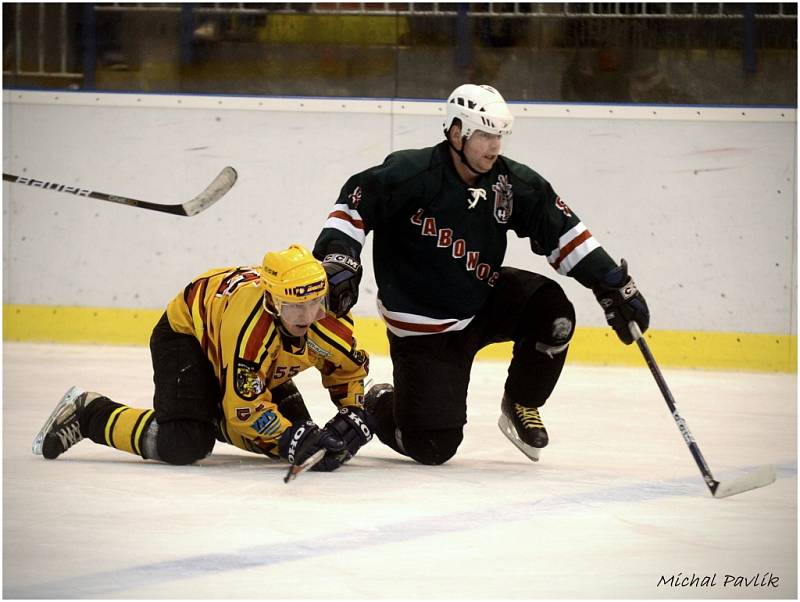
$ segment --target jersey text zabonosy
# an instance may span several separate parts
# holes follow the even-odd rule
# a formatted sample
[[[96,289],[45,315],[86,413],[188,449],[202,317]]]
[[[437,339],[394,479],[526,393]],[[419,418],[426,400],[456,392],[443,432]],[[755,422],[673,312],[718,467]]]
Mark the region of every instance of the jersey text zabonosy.
[[[446,141],[434,147],[394,152],[381,164],[354,175],[346,183],[317,240],[313,254],[319,258],[336,251],[359,258],[368,233],[374,232],[373,260],[378,289],[378,308],[389,330],[401,337],[459,330],[467,326],[483,305],[497,279],[506,251],[508,231],[529,239],[532,252],[544,256],[557,273],[573,277],[590,288],[616,265],[580,219],[541,176],[524,165],[500,155],[491,171],[481,176],[473,187],[459,179]]]

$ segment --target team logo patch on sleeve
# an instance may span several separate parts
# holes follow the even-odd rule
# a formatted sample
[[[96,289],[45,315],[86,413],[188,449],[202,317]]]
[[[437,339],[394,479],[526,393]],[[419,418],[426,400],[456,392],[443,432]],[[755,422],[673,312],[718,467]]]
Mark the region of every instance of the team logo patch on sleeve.
[[[562,212],[568,217],[570,217],[573,215],[568,205],[558,196],[556,196],[555,203],[556,208]]]
[[[348,196],[348,206],[353,209],[357,209],[361,201],[362,195],[362,190],[360,186],[357,186]]]

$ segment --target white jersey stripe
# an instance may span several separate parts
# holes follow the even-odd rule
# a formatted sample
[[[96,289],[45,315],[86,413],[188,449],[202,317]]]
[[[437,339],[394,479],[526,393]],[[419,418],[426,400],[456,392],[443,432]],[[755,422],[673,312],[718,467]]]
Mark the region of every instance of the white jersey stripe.
[[[559,238],[558,247],[554,249],[548,257],[548,261],[552,264],[556,262],[561,254],[561,250],[565,247],[575,238],[587,230],[586,226],[581,221]]]
[[[348,205],[337,203],[328,217],[323,227],[335,229],[340,231],[356,241],[360,246],[364,246],[366,238],[366,233],[364,229],[363,221],[358,211],[349,207]]]
[[[570,271],[584,258],[592,251],[600,246],[582,222],[581,221],[559,238],[558,248],[554,249],[547,258],[552,267],[560,274],[566,275]]]
[[[434,334],[462,330],[468,326],[474,318],[474,316],[464,319],[437,319],[415,314],[389,311],[383,305],[380,300],[377,300],[378,309],[388,328],[394,334],[401,337]]]
[[[593,250],[600,247],[600,245],[594,237],[590,237],[572,250],[565,258],[563,258],[557,270],[558,273],[564,275],[568,274],[575,266]]]
[[[330,228],[338,230],[355,240],[362,248],[365,243],[366,237],[365,231],[352,223],[344,219],[337,217],[329,217],[324,224],[323,228]]]
[[[336,203],[333,208],[333,212],[340,212],[345,213],[351,217],[353,221],[362,222],[362,218],[357,210],[351,208],[346,204]]]

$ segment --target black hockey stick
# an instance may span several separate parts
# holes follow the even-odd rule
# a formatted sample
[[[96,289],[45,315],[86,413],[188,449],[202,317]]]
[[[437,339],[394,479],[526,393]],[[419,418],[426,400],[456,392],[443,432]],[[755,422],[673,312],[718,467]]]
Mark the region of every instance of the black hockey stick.
[[[774,466],[769,465],[763,465],[747,475],[726,483],[721,483],[715,479],[685,421],[678,412],[675,401],[657,364],[644,338],[638,325],[634,322],[629,322],[629,329],[651,371],[673,417],[708,487],[715,498],[721,498],[730,496],[753,489],[765,486],[775,481],[776,477]]]
[[[99,192],[75,186],[70,186],[23,176],[3,173],[3,180],[45,190],[49,190],[102,200],[181,216],[192,216],[208,208],[226,194],[235,183],[237,179],[237,171],[229,166],[224,168],[208,186],[199,194],[189,201],[179,204],[161,204]]]
[[[300,474],[308,470],[321,461],[326,453],[326,449],[320,449],[309,457],[302,463],[298,465],[292,464],[289,468],[284,478],[284,483],[288,483],[296,478]]]

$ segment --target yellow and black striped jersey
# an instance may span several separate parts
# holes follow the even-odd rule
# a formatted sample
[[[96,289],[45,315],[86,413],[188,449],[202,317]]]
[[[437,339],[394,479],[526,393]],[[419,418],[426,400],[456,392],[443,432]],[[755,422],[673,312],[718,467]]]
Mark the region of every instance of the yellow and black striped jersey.
[[[177,332],[195,336],[213,367],[220,384],[224,419],[220,425],[221,435],[229,442],[245,450],[277,456],[277,443],[280,436],[291,423],[272,401],[271,390],[307,368],[314,367],[320,371],[323,384],[337,408],[345,406],[361,406],[364,392],[363,381],[368,371],[368,354],[357,348],[353,332],[353,321],[350,315],[338,319],[331,314],[312,324],[305,338],[294,338],[282,335],[276,324],[277,319],[264,308],[263,289],[257,267],[245,267],[212,269],[195,279],[168,304],[167,314],[171,327]]]

